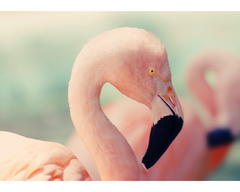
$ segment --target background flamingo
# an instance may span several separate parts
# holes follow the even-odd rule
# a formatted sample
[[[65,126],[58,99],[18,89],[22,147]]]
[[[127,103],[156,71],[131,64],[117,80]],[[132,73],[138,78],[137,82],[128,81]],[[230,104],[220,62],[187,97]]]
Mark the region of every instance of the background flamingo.
[[[78,56],[73,67],[71,78],[69,84],[69,104],[71,116],[76,129],[97,164],[100,175],[103,180],[148,180],[146,168],[150,168],[157,161],[177,135],[182,128],[183,120],[182,110],[174,91],[171,82],[171,74],[168,62],[165,48],[157,37],[151,33],[142,29],[132,28],[120,28],[105,32],[95,37],[86,44]],[[59,144],[41,141],[27,138],[7,132],[1,132],[2,141],[0,151],[2,155],[0,161],[0,179],[5,180],[50,180],[77,179],[90,180],[89,176],[82,164],[78,162],[75,156],[65,147]],[[142,160],[143,164],[138,162],[131,148],[126,140],[112,123],[108,119],[102,111],[99,100],[100,92],[102,87],[107,81],[116,86],[120,91],[131,98],[143,103],[147,106],[152,109],[152,121],[153,125],[148,148]]]
[[[191,180],[196,179],[202,169],[199,165],[203,160],[203,155],[206,151],[206,146],[203,142],[206,137],[202,123],[198,116],[192,108],[186,101],[180,100],[184,113],[184,124],[182,130],[177,137],[164,154],[154,166],[148,170],[148,176],[150,180]],[[149,126],[151,126],[151,118],[150,111],[147,107],[125,97],[124,98],[120,98],[113,101],[103,107],[104,112],[108,117],[125,137],[132,148],[139,161],[145,153],[148,144],[146,140],[149,136]],[[78,135],[74,132],[70,137],[66,144],[66,146],[74,152],[79,160],[84,164],[93,180],[100,180],[100,177],[97,168],[88,151],[83,144]],[[193,125],[198,125],[193,129]]]
[[[222,138],[217,138],[218,143],[213,147],[210,147],[208,141],[213,142],[213,138],[209,138],[210,132],[213,136],[215,131],[219,131],[219,128],[226,128],[223,130],[230,130],[235,138],[239,132],[240,128],[238,119],[236,114],[240,114],[240,106],[236,105],[240,99],[240,94],[231,92],[231,88],[237,90],[237,86],[240,82],[238,75],[240,71],[240,60],[233,55],[223,51],[207,51],[197,54],[190,62],[186,72],[187,82],[192,92],[206,108],[211,115],[205,123],[201,114],[207,111],[197,111],[186,99],[179,98],[183,109],[185,120],[182,131],[159,161],[153,167],[149,169],[148,174],[150,180],[195,180],[204,179],[215,169],[220,165],[227,153],[232,143],[232,140],[224,141],[226,137],[226,133],[222,134]],[[105,113],[114,124],[118,127],[120,132],[126,137],[136,156],[140,160],[146,150],[149,127],[151,123],[150,111],[144,106],[127,98],[120,98],[112,102],[103,107]],[[69,139],[66,145],[72,150],[88,169],[90,174],[95,181],[100,179],[96,166],[76,133],[73,133]],[[206,80],[205,75],[208,70],[213,70],[217,75],[217,82],[212,89]],[[228,120],[223,124],[222,118]],[[86,153],[83,157],[81,152]]]
[[[240,88],[239,90],[240,79],[239,75],[240,69],[240,59],[233,54],[226,51],[218,50],[208,50],[196,55],[191,61],[186,73],[187,81],[188,84],[193,93],[202,103],[208,110],[209,115],[209,120],[207,124],[208,144],[209,147],[207,155],[208,157],[206,169],[206,175],[210,173],[213,170],[222,162],[223,158],[228,152],[233,140],[235,140],[239,134],[240,130],[240,122],[239,118],[240,110]],[[216,75],[215,83],[212,87],[206,82],[205,75],[207,71],[213,71]],[[221,142],[223,144],[218,146],[217,142]]]

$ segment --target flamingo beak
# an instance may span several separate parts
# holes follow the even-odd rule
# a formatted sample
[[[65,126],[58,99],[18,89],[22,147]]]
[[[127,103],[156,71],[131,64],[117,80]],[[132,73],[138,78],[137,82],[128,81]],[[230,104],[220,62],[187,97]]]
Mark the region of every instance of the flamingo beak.
[[[176,137],[181,130],[183,125],[183,114],[181,106],[179,101],[172,86],[168,87],[168,91],[163,94],[156,94],[153,99],[152,104],[152,112],[151,116],[153,124],[150,135],[148,147],[146,152],[142,160],[142,162],[145,166],[148,169],[153,166],[164,153],[172,142]]]
[[[226,145],[232,143],[235,139],[236,138],[232,132],[230,128],[227,127],[227,128],[218,127],[211,131],[207,134],[207,143],[209,148],[214,148],[219,146]]]

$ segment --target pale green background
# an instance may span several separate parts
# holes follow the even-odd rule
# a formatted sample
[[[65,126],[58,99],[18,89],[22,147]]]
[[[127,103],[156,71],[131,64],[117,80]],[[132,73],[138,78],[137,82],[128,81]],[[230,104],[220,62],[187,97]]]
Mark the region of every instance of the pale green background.
[[[67,97],[67,89],[73,63],[82,46],[87,43],[88,39],[100,33],[111,29],[125,26],[143,28],[157,35],[166,46],[173,79],[173,84],[178,95],[188,98],[193,101],[185,85],[183,73],[188,61],[193,54],[205,49],[218,48],[225,49],[234,53],[240,56],[240,12],[0,12],[0,126],[0,130],[5,130],[13,132],[29,137],[39,139],[59,142],[63,144],[74,128],[70,120]],[[240,139],[231,150],[229,155],[220,168],[207,179],[210,180],[240,180]],[[111,99],[120,95],[120,93],[107,83],[102,92],[101,99],[101,103],[104,103]]]

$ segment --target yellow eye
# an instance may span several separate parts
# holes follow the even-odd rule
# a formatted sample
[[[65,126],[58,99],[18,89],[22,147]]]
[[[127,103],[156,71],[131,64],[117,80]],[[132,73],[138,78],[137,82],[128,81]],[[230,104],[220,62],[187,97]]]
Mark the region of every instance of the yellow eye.
[[[155,73],[155,69],[151,68],[149,68],[148,71],[150,75],[155,75],[156,71]]]

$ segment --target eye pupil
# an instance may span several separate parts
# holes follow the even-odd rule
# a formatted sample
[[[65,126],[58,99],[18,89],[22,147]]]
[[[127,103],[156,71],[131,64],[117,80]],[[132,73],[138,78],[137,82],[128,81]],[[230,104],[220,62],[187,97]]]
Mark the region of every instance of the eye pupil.
[[[149,69],[148,71],[150,75],[154,75],[155,73],[155,69]]]

